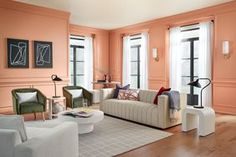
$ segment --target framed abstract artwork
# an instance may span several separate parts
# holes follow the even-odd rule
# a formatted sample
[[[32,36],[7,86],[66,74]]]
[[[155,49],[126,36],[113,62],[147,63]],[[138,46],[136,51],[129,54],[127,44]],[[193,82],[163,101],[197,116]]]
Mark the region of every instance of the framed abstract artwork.
[[[27,40],[18,39],[14,39],[8,38],[7,41],[7,48],[8,68],[29,68],[29,41]]]
[[[52,68],[53,66],[53,59],[52,42],[40,41],[34,41],[33,46],[34,44],[34,60],[35,68]]]

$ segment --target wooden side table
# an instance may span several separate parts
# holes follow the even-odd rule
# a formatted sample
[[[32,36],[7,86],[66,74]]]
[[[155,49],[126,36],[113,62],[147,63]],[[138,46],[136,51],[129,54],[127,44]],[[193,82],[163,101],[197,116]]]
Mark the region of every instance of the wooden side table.
[[[99,82],[95,81],[97,82],[92,82],[92,84],[104,85],[103,86],[103,88],[109,88],[109,86],[119,84],[120,84],[122,83],[113,81],[109,82]]]
[[[57,116],[57,114],[53,114],[52,111],[53,104],[56,102],[63,102],[63,104],[65,107],[66,109],[66,98],[62,96],[61,97],[55,98],[52,97],[48,98],[47,98],[49,106],[49,119],[51,120],[53,116]]]
[[[215,132],[215,112],[212,108],[208,107],[204,107],[203,109],[198,109],[191,106],[189,106],[185,108],[182,113],[182,131],[186,131],[184,132],[197,128],[198,130],[198,135],[201,136],[205,136]]]

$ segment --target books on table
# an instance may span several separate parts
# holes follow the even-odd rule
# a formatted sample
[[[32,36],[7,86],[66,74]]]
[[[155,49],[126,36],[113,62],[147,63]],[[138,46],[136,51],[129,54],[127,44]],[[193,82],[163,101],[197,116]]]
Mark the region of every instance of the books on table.
[[[67,112],[66,112],[62,115],[69,116],[74,117],[75,118],[77,117],[86,118],[90,117],[94,114],[90,111],[69,111]]]

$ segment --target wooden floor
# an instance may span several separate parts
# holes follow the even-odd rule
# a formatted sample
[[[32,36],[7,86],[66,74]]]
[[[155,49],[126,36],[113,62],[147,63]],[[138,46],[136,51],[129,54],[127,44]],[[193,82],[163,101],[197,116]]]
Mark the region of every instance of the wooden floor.
[[[205,137],[197,137],[197,129],[193,130],[186,133],[181,131],[181,125],[165,130],[174,134],[171,136],[153,143],[119,155],[116,157],[236,157],[236,116],[224,115],[217,115],[216,120],[216,132]],[[25,120],[33,120],[33,115],[25,115]],[[37,119],[42,119],[41,114],[37,114]]]
[[[174,135],[164,139],[142,147],[128,152],[117,156],[118,157],[236,157],[236,116],[222,115],[217,115],[216,122],[216,132],[205,137],[198,137],[196,129],[186,133],[181,132],[181,125],[176,127],[171,128],[164,131],[172,132]]]

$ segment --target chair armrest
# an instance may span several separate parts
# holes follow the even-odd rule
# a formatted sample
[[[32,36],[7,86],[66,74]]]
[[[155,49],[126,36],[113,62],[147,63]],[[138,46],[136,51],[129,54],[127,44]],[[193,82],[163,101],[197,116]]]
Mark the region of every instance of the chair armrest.
[[[115,89],[113,88],[105,88],[101,89],[101,93],[100,97],[101,95],[100,100],[102,101],[107,99],[111,99],[113,97]]]
[[[21,138],[19,132],[15,130],[5,129],[0,129],[0,156],[7,157],[14,157],[14,152],[15,146],[21,143]]]
[[[83,97],[87,99],[88,101],[88,106],[91,106],[92,105],[93,95],[92,93],[85,89],[83,89]]]
[[[170,127],[170,122],[171,124],[170,117],[169,100],[168,96],[166,95],[160,95],[158,98],[158,109],[159,115],[158,113],[159,117],[158,116],[159,123],[161,128],[165,128]],[[180,107],[181,107],[180,111],[177,112],[180,113],[179,121],[181,121],[182,118],[181,115],[182,110],[186,107],[186,101],[187,103],[186,99],[186,97],[187,99],[186,94],[180,93]]]
[[[69,92],[67,91],[69,90],[63,89],[63,95],[66,99],[66,106],[72,108],[73,102],[73,98],[71,93]]]
[[[20,106],[18,102],[18,98],[15,92],[15,91],[10,92],[12,93],[12,99],[13,105],[13,109],[15,113],[20,114],[20,111],[19,106]]]
[[[167,126],[167,122],[166,122],[169,118],[169,99],[167,95],[162,95],[158,96],[158,114],[159,112],[158,116],[159,116],[158,118],[160,127],[162,128],[166,128]]]
[[[47,97],[46,99],[46,97],[41,91],[37,90],[38,97],[38,101],[44,105],[44,109],[46,110]]]
[[[79,148],[78,141],[78,127],[76,123],[70,122],[65,122],[60,125],[56,127],[48,129],[46,133],[37,136],[32,138],[25,142],[16,146],[15,153],[19,157],[69,157],[67,156],[74,157],[78,157],[78,151],[79,153],[78,146]]]

